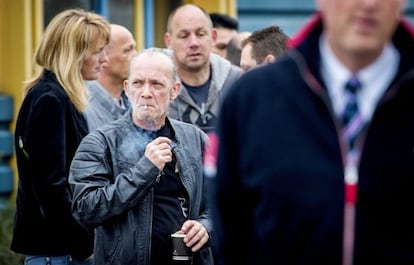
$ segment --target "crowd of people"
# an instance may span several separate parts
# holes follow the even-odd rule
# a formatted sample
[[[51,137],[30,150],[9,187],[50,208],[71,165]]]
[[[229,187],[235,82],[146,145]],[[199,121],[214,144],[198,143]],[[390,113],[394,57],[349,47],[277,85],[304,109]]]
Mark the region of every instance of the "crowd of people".
[[[277,24],[251,32],[239,32],[238,21],[224,14],[209,13],[195,4],[181,4],[169,14],[164,37],[165,47],[152,47],[137,51],[133,34],[124,26],[110,23],[100,15],[79,9],[68,9],[56,15],[48,25],[35,54],[35,62],[41,71],[24,85],[25,96],[19,110],[15,133],[15,146],[19,178],[11,249],[25,256],[25,265],[56,265],[127,264],[166,265],[181,264],[204,265],[251,264],[414,264],[414,217],[409,213],[414,200],[411,189],[414,184],[414,75],[414,28],[403,16],[405,0],[316,0],[317,11],[295,36],[288,36]],[[170,235],[183,233],[183,242],[191,252],[191,256],[180,256]]]

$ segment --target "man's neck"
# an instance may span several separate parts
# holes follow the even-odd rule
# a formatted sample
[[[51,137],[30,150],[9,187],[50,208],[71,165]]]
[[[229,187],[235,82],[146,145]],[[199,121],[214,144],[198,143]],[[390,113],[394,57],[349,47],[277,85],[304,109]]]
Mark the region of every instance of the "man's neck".
[[[207,66],[203,68],[196,72],[188,71],[184,69],[177,69],[180,79],[186,84],[192,86],[199,86],[205,83],[210,77],[210,65],[208,64]]]
[[[383,46],[377,49],[368,51],[364,50],[351,52],[343,52],[342,49],[337,48],[335,45],[331,45],[327,39],[326,45],[328,45],[336,58],[352,72],[350,73],[356,73],[369,65],[379,58],[383,52],[385,47]]]
[[[132,113],[133,120],[136,126],[137,126],[143,129],[153,131],[159,130],[161,127],[165,125],[165,116],[160,117],[157,119],[146,119],[148,120],[143,119],[139,119]]]
[[[110,78],[104,77],[106,76],[101,76],[98,80],[98,81],[108,92],[113,98],[117,99],[121,98],[121,96],[123,89],[123,85],[121,81]]]

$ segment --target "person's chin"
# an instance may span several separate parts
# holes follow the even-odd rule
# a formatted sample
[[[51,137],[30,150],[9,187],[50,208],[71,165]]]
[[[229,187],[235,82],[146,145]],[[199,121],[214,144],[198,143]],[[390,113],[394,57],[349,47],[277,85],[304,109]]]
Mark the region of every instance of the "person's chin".
[[[97,80],[99,78],[100,74],[100,72],[95,72],[97,73],[92,73],[86,77],[84,77],[84,80],[88,81]]]
[[[380,42],[377,38],[374,38],[370,36],[366,36],[364,37],[354,38],[354,40],[348,44],[348,50],[353,52],[354,54],[358,54],[362,56],[372,56],[372,54],[380,53],[383,47],[384,43]]]
[[[205,64],[202,60],[196,60],[192,61],[188,61],[187,64],[187,69],[191,71],[197,71],[201,69],[202,69]]]
[[[137,113],[135,113],[135,115],[138,120],[145,121],[153,120],[153,116],[152,116],[150,111],[146,110],[141,111],[141,110]]]

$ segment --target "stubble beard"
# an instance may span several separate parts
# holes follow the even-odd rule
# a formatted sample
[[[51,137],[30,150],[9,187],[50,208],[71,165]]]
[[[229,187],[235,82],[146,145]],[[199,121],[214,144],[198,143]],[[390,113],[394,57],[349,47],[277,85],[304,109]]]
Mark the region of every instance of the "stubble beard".
[[[199,72],[203,69],[209,64],[208,60],[205,60],[207,61],[192,63],[193,62],[188,62],[181,64],[181,68],[186,71],[188,72],[195,73]]]

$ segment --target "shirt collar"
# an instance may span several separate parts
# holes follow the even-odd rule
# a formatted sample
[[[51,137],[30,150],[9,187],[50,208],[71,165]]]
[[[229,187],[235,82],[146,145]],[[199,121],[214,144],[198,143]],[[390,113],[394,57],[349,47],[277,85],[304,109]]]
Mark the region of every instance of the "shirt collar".
[[[357,99],[360,109],[362,117],[367,120],[370,119],[377,103],[391,83],[397,72],[400,59],[400,54],[392,43],[388,43],[385,47],[382,53],[376,60],[366,67],[360,70],[356,75],[362,84],[361,90]],[[351,71],[346,68],[337,58],[329,46],[325,37],[322,35],[319,42],[321,57],[321,71],[322,77],[327,87],[328,93],[332,101],[334,110],[337,115],[340,116],[346,103],[343,89],[346,83],[352,75]]]

